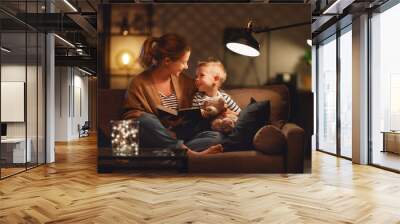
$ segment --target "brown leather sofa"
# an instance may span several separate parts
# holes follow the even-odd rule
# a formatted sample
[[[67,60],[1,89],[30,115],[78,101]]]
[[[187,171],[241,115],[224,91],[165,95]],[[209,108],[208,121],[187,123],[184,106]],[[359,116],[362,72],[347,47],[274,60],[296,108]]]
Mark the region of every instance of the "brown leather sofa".
[[[274,85],[261,88],[246,88],[226,90],[242,109],[250,102],[250,98],[252,97],[259,101],[264,100],[270,100],[271,106],[270,123],[280,129],[286,141],[282,148],[273,154],[267,154],[257,150],[247,150],[210,155],[201,157],[189,158],[188,163],[188,171],[202,173],[300,173],[304,172],[304,155],[306,143],[306,136],[304,130],[295,124],[286,122],[289,120],[290,109],[289,90],[283,85]],[[121,107],[125,92],[124,90],[100,90],[98,98],[98,147],[106,147],[110,145],[110,128],[109,121],[120,119]],[[268,139],[271,136],[261,136]]]

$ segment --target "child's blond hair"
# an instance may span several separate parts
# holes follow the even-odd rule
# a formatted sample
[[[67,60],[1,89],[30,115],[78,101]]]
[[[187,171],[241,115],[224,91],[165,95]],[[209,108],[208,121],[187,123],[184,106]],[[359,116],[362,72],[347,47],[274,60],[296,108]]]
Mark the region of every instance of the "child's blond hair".
[[[197,65],[198,68],[204,66],[212,66],[212,67],[217,69],[219,72],[215,73],[219,76],[220,79],[219,86],[223,86],[221,85],[226,81],[227,75],[224,65],[222,64],[220,60],[210,57],[203,61],[199,61]]]

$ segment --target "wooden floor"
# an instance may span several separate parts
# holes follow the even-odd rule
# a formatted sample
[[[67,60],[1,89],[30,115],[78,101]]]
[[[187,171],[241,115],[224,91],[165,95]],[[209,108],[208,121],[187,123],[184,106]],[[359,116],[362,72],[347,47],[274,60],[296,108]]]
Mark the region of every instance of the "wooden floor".
[[[24,168],[19,168],[19,167],[17,168],[0,168],[1,170],[1,176],[2,178],[5,177],[21,172],[26,170],[25,166]]]
[[[66,144],[57,144],[56,156],[57,163],[40,167],[0,181],[0,223],[154,223],[374,223],[400,223],[400,175],[368,166],[352,165],[350,161],[336,158],[319,152],[313,152],[312,174],[292,175],[219,175],[149,174],[96,174],[96,151],[94,138],[84,138],[83,140]]]

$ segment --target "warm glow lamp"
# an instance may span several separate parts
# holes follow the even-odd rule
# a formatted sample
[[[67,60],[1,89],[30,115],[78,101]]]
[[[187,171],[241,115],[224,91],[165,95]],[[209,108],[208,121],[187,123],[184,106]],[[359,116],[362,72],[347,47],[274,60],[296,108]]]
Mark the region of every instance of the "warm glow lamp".
[[[226,44],[227,48],[236,53],[251,57],[255,57],[260,55],[258,41],[257,44],[245,43],[235,42],[231,42]],[[245,38],[244,40],[246,41]]]
[[[122,64],[126,66],[130,64],[131,60],[131,57],[129,53],[126,52],[122,54],[121,59]]]
[[[117,58],[117,64],[120,68],[127,69],[131,69],[134,63],[134,57],[132,53],[129,51],[125,50],[118,53],[116,60]]]
[[[250,21],[247,28],[236,32],[236,33],[232,34],[231,39],[226,43],[226,47],[230,50],[236,53],[251,57],[255,57],[260,55],[260,46],[257,40],[253,37],[251,33],[252,31],[252,22]]]

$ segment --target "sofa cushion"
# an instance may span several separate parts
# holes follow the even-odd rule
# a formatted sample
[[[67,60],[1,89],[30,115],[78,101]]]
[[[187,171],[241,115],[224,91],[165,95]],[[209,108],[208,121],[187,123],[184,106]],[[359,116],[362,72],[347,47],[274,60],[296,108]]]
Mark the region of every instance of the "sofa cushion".
[[[255,149],[262,152],[266,154],[279,154],[283,153],[286,147],[286,140],[283,134],[280,129],[273,125],[267,125],[258,130],[253,139],[253,144]]]
[[[251,97],[252,97],[258,101],[266,101],[264,100],[270,101],[271,108],[270,121],[272,122],[280,120],[287,121],[289,118],[290,106],[289,95],[289,91],[287,87],[283,85],[268,85],[270,86],[265,86],[261,88],[238,88],[229,90],[225,90],[240,107],[243,108],[247,105]]]
[[[262,127],[267,124],[269,117],[270,105],[269,101],[265,101],[257,102],[253,100],[249,104],[249,105],[242,110],[239,115],[238,120],[236,124],[231,133],[227,135],[222,144],[225,151],[231,151],[239,149],[253,149],[253,138],[256,132]]]

